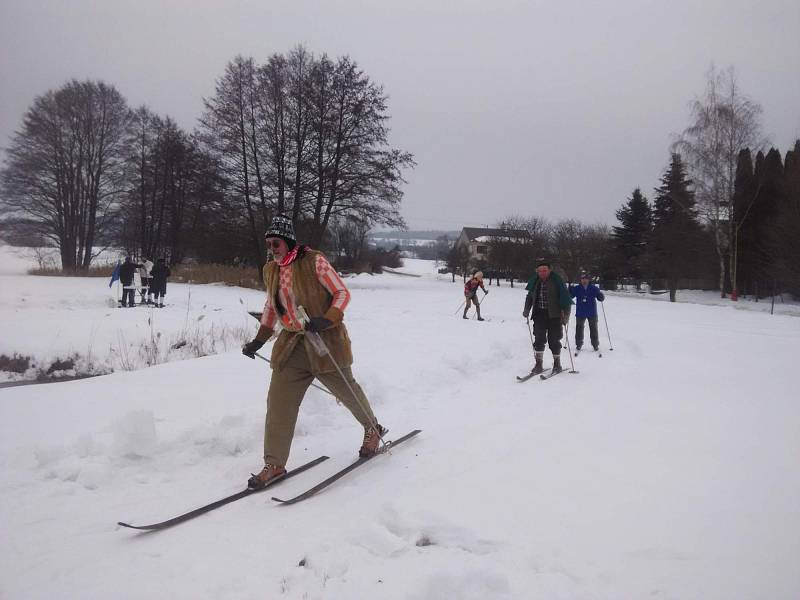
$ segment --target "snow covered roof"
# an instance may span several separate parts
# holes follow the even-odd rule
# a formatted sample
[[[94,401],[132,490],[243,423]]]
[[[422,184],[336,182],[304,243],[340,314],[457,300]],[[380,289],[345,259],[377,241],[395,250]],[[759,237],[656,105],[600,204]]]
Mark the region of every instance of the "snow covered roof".
[[[494,228],[486,228],[464,227],[461,232],[471,241],[488,242],[497,237],[506,238],[526,238],[528,233],[523,230],[518,230]]]

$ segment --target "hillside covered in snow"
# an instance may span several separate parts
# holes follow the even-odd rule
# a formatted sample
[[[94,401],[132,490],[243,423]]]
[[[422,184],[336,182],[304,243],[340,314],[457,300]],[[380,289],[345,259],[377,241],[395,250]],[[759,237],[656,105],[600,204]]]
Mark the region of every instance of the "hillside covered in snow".
[[[408,261],[402,272],[346,278],[353,299],[346,315],[355,357],[354,371],[391,439],[419,427],[421,435],[371,462],[308,501],[289,507],[274,504],[271,495],[292,496],[353,461],[362,436],[359,425],[330,397],[312,388],[302,405],[289,468],[325,454],[332,458],[289,481],[162,532],[138,533],[115,524],[157,522],[238,491],[260,466],[268,366],[240,355],[238,345],[257,328],[245,311],[259,309],[264,297],[257,291],[214,285],[170,285],[165,310],[111,308],[106,280],[33,278],[17,271],[0,273],[0,324],[3,348],[42,356],[93,347],[99,361],[112,361],[110,348],[159,334],[167,339],[189,329],[202,339],[212,325],[237,331],[210,355],[71,382],[0,389],[0,598],[208,598],[565,599],[787,599],[800,597],[800,410],[793,378],[800,327],[797,316],[683,302],[675,304],[610,293],[605,305],[614,350],[601,321],[602,358],[590,352],[573,359],[579,374],[516,383],[532,364],[531,342],[523,317],[523,287],[492,286],[482,309],[487,322],[460,319],[461,285],[423,261]]]

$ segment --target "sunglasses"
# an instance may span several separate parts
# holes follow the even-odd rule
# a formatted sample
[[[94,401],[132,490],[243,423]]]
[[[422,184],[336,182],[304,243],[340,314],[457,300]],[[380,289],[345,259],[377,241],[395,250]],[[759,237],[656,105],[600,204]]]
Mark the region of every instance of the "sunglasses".
[[[270,240],[267,240],[267,246],[273,249],[280,249],[282,244],[283,240],[279,239],[274,239]]]

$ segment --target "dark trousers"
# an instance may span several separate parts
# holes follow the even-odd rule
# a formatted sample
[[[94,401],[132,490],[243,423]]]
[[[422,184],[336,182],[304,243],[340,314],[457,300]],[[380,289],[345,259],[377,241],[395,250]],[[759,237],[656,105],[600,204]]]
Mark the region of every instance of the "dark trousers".
[[[555,318],[550,318],[547,309],[536,309],[533,314],[534,330],[535,339],[534,344],[535,351],[540,352],[544,351],[545,345],[548,345],[553,355],[558,356],[561,351],[562,326],[560,316]]]
[[[122,306],[135,306],[135,292],[136,292],[135,288],[127,288],[123,287],[122,298]],[[125,301],[127,297],[127,302]]]
[[[151,280],[150,287],[150,292],[155,298],[164,297],[166,293],[166,281],[161,282],[155,280]]]
[[[598,317],[576,317],[575,343],[577,348],[579,348],[583,345],[584,335],[584,323],[588,318],[589,324],[590,338],[593,348],[597,348],[599,346],[598,323]]]

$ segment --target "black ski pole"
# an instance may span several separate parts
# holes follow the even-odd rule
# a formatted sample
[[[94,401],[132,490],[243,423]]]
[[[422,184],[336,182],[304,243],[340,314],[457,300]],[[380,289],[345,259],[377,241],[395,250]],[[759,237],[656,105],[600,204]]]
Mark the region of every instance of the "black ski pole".
[[[326,388],[320,385],[316,384],[312,382],[310,385],[332,396],[339,402],[338,398],[334,397],[336,396]],[[271,361],[262,355],[255,351],[255,356],[271,365]]]
[[[610,350],[613,351],[613,345],[611,341],[610,331],[609,330],[605,311],[604,306],[604,302],[601,302],[601,306],[604,318],[604,320],[609,341]]]
[[[474,300],[477,304],[475,317],[479,316],[478,315],[478,312],[480,308],[480,305],[482,305],[486,298],[487,293],[486,295],[485,293],[484,296],[483,300],[479,300],[477,293],[477,289],[474,296]]]
[[[566,340],[567,348],[570,358],[572,369],[570,372],[572,374],[578,374],[578,371],[575,371],[573,358],[571,350],[569,343],[568,330],[567,326],[568,320],[567,323],[564,323],[563,327]]]
[[[535,358],[535,345],[533,333],[531,329],[530,322],[530,321],[527,317],[526,319],[526,323],[530,338],[534,355]]]
[[[374,416],[369,419],[369,411],[350,384],[341,368],[336,361],[319,333],[310,331],[305,333],[312,341],[312,345],[318,346],[330,360],[355,401],[355,403],[362,411],[369,422],[372,429],[378,436],[385,450],[391,445],[384,438],[378,423]],[[297,307],[297,312],[300,322],[304,324],[308,323],[310,320],[303,306],[301,305]]]

